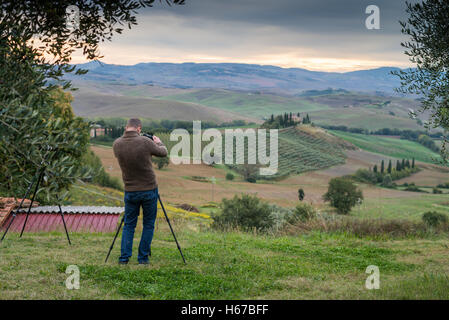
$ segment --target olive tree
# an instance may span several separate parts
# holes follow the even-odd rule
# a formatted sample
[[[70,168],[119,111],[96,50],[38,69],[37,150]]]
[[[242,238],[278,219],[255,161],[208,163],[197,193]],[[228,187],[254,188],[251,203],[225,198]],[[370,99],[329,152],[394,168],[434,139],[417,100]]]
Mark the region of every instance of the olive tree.
[[[64,196],[62,192],[70,186],[80,174],[81,157],[87,151],[88,137],[88,124],[73,114],[70,104],[71,96],[62,90],[71,89],[71,83],[63,78],[66,73],[84,74],[87,70],[81,70],[70,64],[72,53],[79,48],[88,60],[95,60],[101,57],[98,47],[101,42],[112,40],[112,35],[122,32],[122,27],[136,25],[136,10],[154,5],[155,0],[137,1],[78,0],[70,3],[79,9],[79,27],[74,29],[68,28],[66,12],[67,2],[62,0],[45,1],[1,1],[0,7],[0,193],[15,196],[21,196],[39,168],[45,166],[45,174],[39,193],[39,200],[48,202]],[[167,4],[183,4],[184,0],[167,0]]]
[[[401,79],[401,87],[396,90],[402,93],[416,94],[421,96],[421,112],[427,111],[431,114],[427,127],[441,127],[448,131],[449,127],[449,11],[449,2],[445,0],[425,0],[417,3],[407,3],[406,12],[410,15],[406,21],[401,21],[402,33],[408,36],[409,40],[400,44],[405,48],[405,53],[416,67],[403,71],[393,72]],[[448,156],[447,148],[443,146],[442,151],[443,160],[447,164]]]
[[[327,193],[323,197],[323,199],[330,202],[331,206],[337,209],[338,214],[348,214],[351,210],[359,201],[363,200],[363,196],[362,191],[358,189],[356,185],[350,180],[346,178],[334,178],[330,180],[328,189]]]

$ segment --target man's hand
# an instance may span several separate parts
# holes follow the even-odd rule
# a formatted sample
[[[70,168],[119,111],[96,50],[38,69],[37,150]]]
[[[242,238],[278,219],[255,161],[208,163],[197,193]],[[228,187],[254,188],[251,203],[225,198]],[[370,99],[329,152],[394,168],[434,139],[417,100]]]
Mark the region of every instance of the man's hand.
[[[157,144],[158,144],[162,143],[160,139],[161,138],[156,137],[158,136],[153,135],[153,141]]]

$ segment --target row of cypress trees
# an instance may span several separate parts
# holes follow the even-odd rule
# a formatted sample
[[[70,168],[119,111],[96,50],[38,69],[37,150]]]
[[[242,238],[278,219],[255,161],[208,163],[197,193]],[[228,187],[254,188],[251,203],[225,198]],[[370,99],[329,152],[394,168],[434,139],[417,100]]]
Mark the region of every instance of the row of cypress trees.
[[[415,167],[415,158],[412,158],[412,162],[408,159],[402,159],[402,161],[398,160],[396,162],[396,168],[395,166],[396,171],[401,171],[405,169],[414,169]],[[382,175],[385,171],[385,163],[383,159],[380,166],[380,172],[376,163],[373,168],[373,172],[377,173],[378,172],[382,173]],[[392,170],[392,162],[390,158],[386,171],[387,173],[391,174]]]

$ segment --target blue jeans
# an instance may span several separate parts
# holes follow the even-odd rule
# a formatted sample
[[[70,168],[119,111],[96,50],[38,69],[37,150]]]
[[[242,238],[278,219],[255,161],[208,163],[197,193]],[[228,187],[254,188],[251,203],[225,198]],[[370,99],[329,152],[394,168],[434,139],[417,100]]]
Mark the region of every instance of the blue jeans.
[[[121,246],[121,255],[118,261],[127,262],[132,255],[132,250],[134,234],[141,206],[143,210],[143,229],[139,246],[138,257],[138,262],[147,262],[151,253],[151,244],[153,236],[155,223],[157,212],[158,190],[157,188],[149,191],[143,191],[125,192],[124,198],[125,206],[125,215]]]

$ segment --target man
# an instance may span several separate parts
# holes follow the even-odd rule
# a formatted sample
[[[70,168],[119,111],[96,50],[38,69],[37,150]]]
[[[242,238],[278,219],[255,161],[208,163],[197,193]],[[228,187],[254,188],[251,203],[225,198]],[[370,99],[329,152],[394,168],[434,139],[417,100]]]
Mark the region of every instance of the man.
[[[125,188],[124,203],[125,201],[125,217],[121,245],[121,255],[119,259],[119,264],[127,264],[132,254],[133,238],[141,206],[143,210],[143,230],[139,247],[138,258],[139,264],[148,264],[151,253],[151,247],[157,211],[158,189],[156,179],[151,160],[152,156],[163,157],[167,157],[167,150],[159,138],[155,136],[151,139],[140,135],[142,125],[140,119],[130,119],[127,123],[123,136],[114,141],[113,148],[114,154],[118,161],[122,172],[122,176]]]

